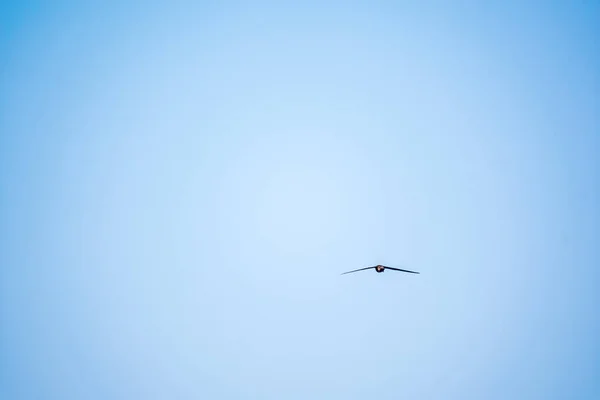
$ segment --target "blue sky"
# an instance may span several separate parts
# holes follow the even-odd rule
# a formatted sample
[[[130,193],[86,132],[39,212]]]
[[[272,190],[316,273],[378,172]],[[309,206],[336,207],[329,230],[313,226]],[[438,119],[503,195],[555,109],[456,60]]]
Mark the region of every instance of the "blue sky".
[[[257,2],[106,4],[96,7],[63,3],[3,2],[0,16],[0,399],[252,398],[263,399],[592,399],[600,397],[599,231],[600,51],[598,44],[600,10],[597,4],[503,2],[499,5],[476,5],[307,2],[295,6]],[[379,263],[420,271],[421,275],[369,271],[340,277],[341,272]]]

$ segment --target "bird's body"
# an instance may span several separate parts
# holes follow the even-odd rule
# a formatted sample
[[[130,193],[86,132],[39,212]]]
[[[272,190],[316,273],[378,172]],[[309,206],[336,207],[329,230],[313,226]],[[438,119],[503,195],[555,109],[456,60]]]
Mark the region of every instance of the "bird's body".
[[[376,273],[381,273],[385,271],[385,269],[387,269],[404,272],[408,273],[419,274],[419,272],[418,272],[407,270],[396,268],[389,267],[382,265],[377,265],[375,266],[374,266],[363,268],[342,273],[342,275],[345,274],[356,272],[369,269],[375,269]]]

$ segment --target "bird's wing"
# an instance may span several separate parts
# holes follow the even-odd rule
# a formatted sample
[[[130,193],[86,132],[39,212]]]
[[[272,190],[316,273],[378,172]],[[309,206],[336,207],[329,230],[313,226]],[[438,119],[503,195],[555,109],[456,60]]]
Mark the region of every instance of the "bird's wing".
[[[359,269],[346,272],[345,272],[340,275],[347,274],[360,271],[370,269],[376,268],[372,266],[373,267],[368,267]]]
[[[387,267],[386,265],[385,269],[388,269],[404,272],[416,274],[419,274],[419,272],[418,272],[407,270],[397,268]]]

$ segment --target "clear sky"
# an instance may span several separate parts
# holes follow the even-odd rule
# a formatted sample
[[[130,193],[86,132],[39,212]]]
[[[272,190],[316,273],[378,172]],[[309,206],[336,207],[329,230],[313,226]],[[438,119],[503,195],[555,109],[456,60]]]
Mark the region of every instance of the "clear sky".
[[[499,2],[495,5],[373,2],[282,2],[111,3],[97,5],[7,1],[0,6],[0,399],[600,399],[600,7],[597,2]],[[379,263],[419,271],[421,275],[369,271],[341,276],[342,272]]]

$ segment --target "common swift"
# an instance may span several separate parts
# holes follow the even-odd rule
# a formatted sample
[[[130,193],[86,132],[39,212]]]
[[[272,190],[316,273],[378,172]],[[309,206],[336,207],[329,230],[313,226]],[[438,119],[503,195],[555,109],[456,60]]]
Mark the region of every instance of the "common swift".
[[[390,267],[382,265],[378,265],[374,266],[368,267],[342,273],[341,275],[365,270],[370,269],[374,269],[378,273],[382,273],[386,269],[387,269],[404,272],[408,273],[419,274],[419,272],[412,271],[403,269],[395,268]]]

